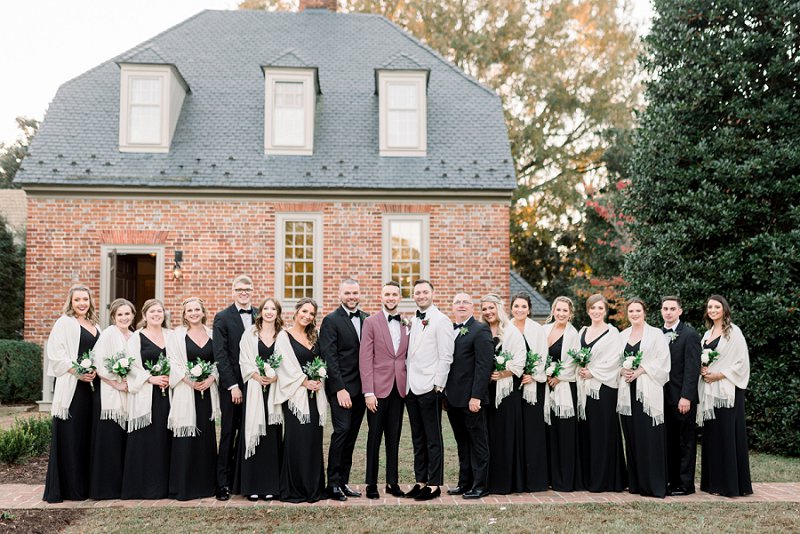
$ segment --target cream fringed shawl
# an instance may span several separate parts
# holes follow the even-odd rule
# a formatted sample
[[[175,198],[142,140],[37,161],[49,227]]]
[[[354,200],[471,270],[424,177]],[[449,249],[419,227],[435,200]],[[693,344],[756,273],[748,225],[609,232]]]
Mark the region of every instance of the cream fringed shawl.
[[[512,359],[506,363],[506,370],[511,371],[513,375],[517,377],[521,376],[524,369],[526,357],[525,342],[521,332],[510,323],[505,325],[503,332],[503,339],[501,345],[501,351],[507,351],[512,355]],[[501,403],[513,390],[513,377],[506,377],[497,380],[496,386],[495,407],[499,407]]]
[[[287,402],[290,410],[302,424],[310,423],[310,415],[308,390],[303,386],[303,382],[308,378],[304,373],[298,361],[291,344],[288,333],[284,330],[277,335],[275,343],[275,353],[281,354],[283,358],[280,366],[277,370],[278,381],[271,385],[268,397],[268,402],[271,406],[270,414],[281,411],[283,402]],[[314,396],[319,414],[319,425],[324,426],[327,417],[328,403],[323,386]]]
[[[106,369],[105,360],[120,352],[126,351],[127,343],[123,333],[115,326],[110,326],[102,332],[94,348],[95,353],[94,364],[100,377],[112,381],[121,381],[120,377]],[[125,430],[128,415],[127,410],[127,392],[118,390],[101,380],[100,385],[100,400],[101,404],[100,415],[100,420],[113,420]]]
[[[568,323],[565,329],[563,336],[562,348],[560,356],[563,367],[558,377],[559,382],[553,389],[550,394],[550,405],[553,412],[558,418],[567,418],[575,416],[575,409],[572,398],[569,382],[576,382],[576,364],[568,354],[570,350],[580,350],[580,339],[577,331],[573,325]],[[545,336],[547,338],[554,327],[555,323],[544,324]]]
[[[548,352],[547,349],[547,334],[542,326],[529,318],[526,318],[523,335],[531,352],[539,355],[539,361],[536,366],[532,375],[534,382],[523,385],[523,399],[531,405],[537,404],[537,383],[546,383],[547,377],[545,373],[546,360]],[[550,406],[550,391],[549,387],[545,387],[544,406],[547,408]],[[550,409],[544,409],[544,414],[545,420],[549,425],[550,419]]]
[[[128,433],[132,432],[150,425],[152,421],[152,399],[153,385],[148,381],[152,375],[144,368],[141,353],[141,330],[136,330],[128,340],[127,351],[134,359],[128,377]],[[165,351],[170,347],[172,331],[167,329],[162,329],[165,342]],[[170,398],[173,391],[168,387]]]
[[[614,389],[618,389],[621,355],[619,348],[619,330],[615,327],[608,324],[608,331],[600,337],[591,349],[591,356],[587,369],[592,373],[592,378],[586,380],[577,375],[577,394],[578,412],[580,419],[585,420],[586,416],[585,410],[587,397],[598,400],[601,386],[605,385]],[[583,327],[579,333],[579,337],[583,335],[588,327]]]
[[[661,425],[664,421],[664,404],[663,387],[669,379],[671,360],[668,342],[659,328],[645,324],[643,335],[640,346],[643,356],[640,366],[645,372],[636,379],[636,400],[642,402],[644,413],[651,417],[653,426]],[[617,412],[624,416],[631,416],[632,403],[629,384],[625,380],[623,376],[618,375],[618,385]],[[622,360],[625,348],[629,341],[632,331],[632,326],[621,333],[618,339],[618,357]]]
[[[699,400],[696,420],[698,425],[702,426],[704,421],[715,418],[714,408],[729,408],[734,407],[736,388],[746,389],[749,382],[750,371],[749,352],[744,336],[739,327],[731,324],[731,331],[729,337],[722,336],[716,349],[719,354],[718,359],[709,366],[709,371],[723,374],[725,378],[709,384],[700,377],[698,386]],[[702,339],[703,344],[709,339],[711,331],[707,331]]]
[[[78,381],[77,376],[69,372],[74,362],[81,356],[77,354],[80,342],[80,324],[76,318],[62,315],[55,323],[46,344],[48,363],[47,375],[56,378],[51,409],[51,416],[66,420],[70,417],[69,410]],[[100,331],[99,325],[95,325],[96,330]]]
[[[283,423],[283,417],[280,405],[274,406],[270,401],[265,408],[262,385],[252,377],[260,376],[256,361],[259,339],[256,329],[253,327],[243,334],[240,343],[240,357],[239,361],[243,381],[247,383],[245,402],[244,441],[246,459],[254,454],[262,436],[267,434],[267,424],[279,425]],[[276,383],[269,385],[271,390],[275,387]],[[287,359],[283,358],[282,366]],[[271,392],[267,399],[272,398]],[[276,349],[275,354],[279,354]]]
[[[174,437],[195,437],[198,431],[196,417],[195,390],[182,379],[188,375],[188,358],[186,344],[187,329],[183,327],[178,327],[169,338],[166,349],[170,364],[170,386],[172,394],[167,426],[173,433]],[[212,374],[216,380],[207,390],[211,399],[211,415],[210,420],[216,420],[220,413],[220,405],[218,387],[219,376],[215,365]],[[208,343],[211,343],[212,330],[205,327],[206,332],[209,337]]]

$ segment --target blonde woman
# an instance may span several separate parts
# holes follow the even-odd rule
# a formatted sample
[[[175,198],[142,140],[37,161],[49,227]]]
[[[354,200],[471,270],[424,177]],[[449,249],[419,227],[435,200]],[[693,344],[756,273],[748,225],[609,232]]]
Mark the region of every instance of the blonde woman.
[[[273,412],[282,411],[284,426],[284,449],[280,480],[281,500],[294,503],[318,501],[324,497],[325,477],[323,467],[323,445],[322,428],[325,423],[328,406],[323,380],[311,379],[302,369],[320,355],[316,324],[317,304],[312,298],[301,298],[296,305],[292,327],[277,334],[275,349],[284,358],[277,372],[278,381],[270,387],[269,403],[273,405]]]
[[[523,373],[521,381],[522,389],[522,414],[524,447],[523,452],[523,460],[525,479],[524,492],[546,491],[548,487],[547,444],[546,422],[549,418],[549,387],[546,382],[545,363],[547,352],[547,337],[543,327],[531,319],[531,300],[528,294],[522,293],[513,296],[511,300],[512,324],[523,336],[526,353],[538,354],[539,360],[530,374]]]
[[[169,489],[170,457],[172,434],[167,425],[170,409],[170,397],[169,376],[160,374],[155,370],[151,373],[146,366],[156,364],[162,356],[166,358],[171,332],[167,327],[165,308],[159,299],[149,299],[144,304],[142,310],[143,317],[128,342],[127,351],[134,359],[128,378],[128,437],[123,474],[122,499],[160,499],[168,497]]]
[[[551,305],[551,312],[544,326],[547,341],[550,364],[545,371],[550,389],[550,419],[548,447],[550,482],[553,490],[570,492],[584,489],[578,454],[576,364],[568,354],[570,350],[580,350],[580,339],[577,331],[571,323],[574,316],[574,306],[572,300],[564,296],[558,296]]]
[[[714,350],[719,356],[708,364],[702,363],[699,385],[699,402],[696,421],[703,427],[702,441],[701,489],[706,492],[732,497],[752,494],[745,416],[745,391],[748,385],[750,372],[749,353],[746,341],[739,327],[732,323],[730,307],[726,299],[719,295],[713,295],[707,300],[704,318],[707,329],[702,339],[703,352],[707,355]],[[701,362],[708,357],[701,355]]]
[[[621,363],[619,347],[619,332],[617,328],[607,323],[608,303],[602,294],[594,294],[586,300],[586,310],[592,323],[579,331],[581,348],[591,350],[589,364],[578,370],[577,380],[578,388],[578,426],[581,466],[585,488],[590,492],[623,491],[627,485],[627,476],[619,417],[616,412],[618,382]]]
[[[282,433],[280,425],[284,415],[269,403],[270,392],[277,379],[277,373],[269,373],[265,363],[265,370],[270,376],[262,376],[256,363],[257,356],[266,362],[275,354],[275,343],[278,333],[283,330],[282,305],[275,299],[267,297],[258,308],[254,326],[243,334],[240,343],[240,365],[244,387],[243,419],[239,455],[235,469],[233,493],[245,495],[250,501],[269,500],[280,494],[280,470],[282,459]]]
[[[92,462],[90,492],[90,498],[95,500],[120,499],[125,452],[127,439],[127,379],[112,373],[106,369],[105,360],[126,351],[127,342],[132,334],[131,328],[136,313],[134,305],[126,299],[119,298],[113,301],[109,309],[111,325],[102,332],[95,346],[95,356],[94,361],[100,381],[100,396],[95,411],[97,417],[92,449]]]
[[[66,500],[84,500],[88,498],[90,486],[91,444],[94,397],[99,394],[99,385],[95,386],[96,372],[80,374],[73,366],[87,359],[91,362],[91,352],[97,341],[100,331],[91,292],[85,285],[78,284],[70,288],[60,317],[54,325],[47,342],[48,376],[56,378],[51,411],[53,421],[50,453],[43,500],[54,504]]]
[[[489,457],[488,492],[495,494],[505,494],[523,492],[525,483],[522,458],[524,445],[523,440],[522,413],[520,382],[524,368],[526,355],[524,338],[520,331],[508,323],[509,319],[501,300],[496,294],[488,294],[481,299],[481,321],[489,325],[495,346],[495,361],[489,384],[489,402],[486,409],[490,456]],[[500,360],[506,360],[502,365]]]
[[[170,383],[173,393],[167,427],[173,432],[171,451],[169,486],[169,497],[180,501],[213,496],[215,492],[217,451],[215,419],[219,416],[219,395],[217,387],[218,374],[215,367],[211,339],[212,331],[206,324],[208,314],[203,301],[196,297],[190,297],[182,302],[181,326],[169,338],[167,348],[170,364]],[[211,366],[212,372],[203,379],[193,379],[191,373],[194,368],[203,365]]]

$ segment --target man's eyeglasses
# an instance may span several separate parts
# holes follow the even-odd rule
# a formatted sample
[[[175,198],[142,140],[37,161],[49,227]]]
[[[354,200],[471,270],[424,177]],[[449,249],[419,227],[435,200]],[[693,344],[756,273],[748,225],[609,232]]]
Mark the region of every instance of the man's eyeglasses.
[[[234,289],[234,292],[241,294],[249,294],[253,292],[253,289],[251,288],[243,289],[245,288],[238,288]]]

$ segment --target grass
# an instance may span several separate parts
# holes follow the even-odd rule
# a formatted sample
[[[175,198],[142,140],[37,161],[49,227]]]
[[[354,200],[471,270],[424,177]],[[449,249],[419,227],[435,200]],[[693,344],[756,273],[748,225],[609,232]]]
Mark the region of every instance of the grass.
[[[685,533],[778,531],[788,532],[800,530],[800,505],[791,503],[769,504],[704,504],[676,505],[638,503],[623,505],[527,505],[447,507],[431,507],[423,506],[370,508],[368,512],[363,508],[304,507],[291,509],[266,507],[237,509],[130,509],[121,514],[119,510],[93,509],[67,527],[63,532],[76,533],[95,531],[114,532],[199,532],[209,530],[219,533],[262,532],[301,532],[313,529],[315,534],[330,532],[346,532],[350,534],[369,532],[547,532],[594,533],[601,532],[647,533],[671,531]]]

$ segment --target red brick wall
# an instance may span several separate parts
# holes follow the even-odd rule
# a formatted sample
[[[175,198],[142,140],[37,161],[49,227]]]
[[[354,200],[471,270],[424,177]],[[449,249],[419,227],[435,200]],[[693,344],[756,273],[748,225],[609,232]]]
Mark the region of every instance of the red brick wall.
[[[176,318],[181,300],[189,296],[203,297],[211,315],[231,303],[230,282],[234,275],[245,273],[252,275],[256,289],[254,303],[274,293],[275,212],[310,212],[323,214],[323,300],[320,312],[325,314],[338,305],[337,293],[340,280],[351,275],[361,283],[362,308],[372,313],[381,307],[378,295],[382,284],[382,215],[389,213],[428,213],[430,217],[430,277],[436,288],[435,302],[447,313],[453,293],[464,288],[475,296],[495,291],[507,299],[509,288],[509,219],[507,203],[465,204],[448,203],[410,204],[371,202],[289,202],[230,200],[112,200],[28,197],[25,339],[40,343],[44,341],[63,304],[68,286],[79,281],[87,284],[96,292],[100,291],[100,245],[155,244],[165,245],[165,304]],[[184,251],[183,279],[175,281],[171,272],[175,249]]]

